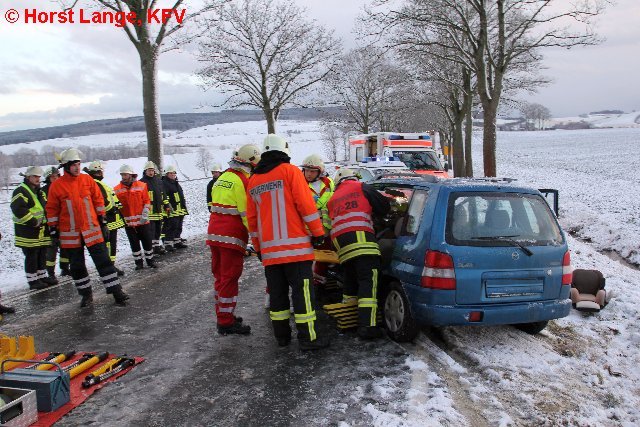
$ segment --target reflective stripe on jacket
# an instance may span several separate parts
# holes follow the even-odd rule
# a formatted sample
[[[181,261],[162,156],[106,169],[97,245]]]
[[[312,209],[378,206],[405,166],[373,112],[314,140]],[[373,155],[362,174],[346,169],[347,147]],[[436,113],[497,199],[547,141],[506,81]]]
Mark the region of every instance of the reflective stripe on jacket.
[[[82,239],[87,247],[103,242],[103,236],[97,217],[105,215],[104,201],[98,185],[88,174],[81,174],[74,176],[65,172],[61,177],[51,184],[48,195],[48,200],[45,208],[49,225],[58,227],[61,247],[66,248],[82,247]]]
[[[362,189],[362,183],[354,180],[347,180],[339,184],[328,204],[329,215],[332,221],[331,238],[334,239],[342,234],[353,231],[362,231],[374,233],[372,218],[372,208]]]
[[[317,209],[320,213],[323,225],[327,229],[331,229],[331,221],[328,213],[327,204],[334,192],[334,183],[329,177],[322,177],[314,182],[308,184],[315,202]]]
[[[171,217],[176,217],[188,215],[188,212],[186,208],[186,201],[184,200],[184,196],[182,188],[177,180],[172,180],[165,176],[162,179],[164,192],[173,210],[168,216]]]
[[[215,183],[212,190],[211,212],[209,221],[207,245],[226,247],[244,252],[248,242],[248,227],[246,215],[247,205],[247,194],[248,174],[243,171],[228,169],[218,179]]]
[[[23,183],[13,191],[10,205],[13,215],[13,219],[15,230],[15,246],[25,248],[49,246],[51,242],[46,224],[46,219],[43,206],[46,200],[43,192],[39,189],[35,192],[25,183]]]
[[[250,233],[255,249],[261,252],[263,265],[270,265],[310,260],[314,259],[313,248],[310,242],[310,233],[314,236],[322,236],[324,232],[320,218],[303,173],[295,166],[288,163],[282,163],[265,173],[254,173],[249,180],[247,208],[247,215]]]
[[[142,214],[145,207],[149,212],[151,208],[147,185],[143,182],[137,181],[133,181],[131,185],[129,186],[120,183],[114,187],[115,193],[123,206],[121,210],[123,216],[127,227],[135,227],[141,225]]]
[[[151,208],[149,216],[149,220],[156,221],[162,220],[163,216],[164,206],[169,203],[165,195],[163,185],[161,179],[156,176],[152,177],[143,174],[143,177],[139,180],[147,185]]]
[[[96,180],[96,182],[100,188],[105,205],[105,209],[106,213],[105,216],[107,223],[107,228],[110,230],[116,230],[125,226],[124,220],[120,212],[122,205],[111,187],[100,180]]]

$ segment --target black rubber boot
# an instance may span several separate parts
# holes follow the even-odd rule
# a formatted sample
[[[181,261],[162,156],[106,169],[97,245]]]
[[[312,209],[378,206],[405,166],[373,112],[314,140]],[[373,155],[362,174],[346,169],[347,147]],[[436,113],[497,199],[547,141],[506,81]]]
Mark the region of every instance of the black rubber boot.
[[[275,338],[277,339],[278,346],[283,347],[287,346],[290,344],[291,340],[291,336],[288,337],[284,336],[283,337],[279,337]]]
[[[29,288],[32,290],[39,290],[44,289],[48,286],[47,283],[44,282],[39,279],[40,280],[37,280],[29,282]]]
[[[13,307],[7,306],[0,304],[0,315],[3,314],[10,314],[15,313],[15,309]]]
[[[159,255],[163,255],[167,252],[166,251],[162,246],[156,246],[152,249],[154,250],[154,254]]]
[[[144,260],[135,260],[135,270],[142,270],[144,268],[143,261]]]
[[[187,245],[181,241],[175,244],[175,248],[179,249],[183,249],[188,248],[188,245]]]
[[[235,323],[229,326],[217,326],[218,332],[222,335],[235,334],[246,335],[250,334],[251,330],[250,326],[241,323],[236,321]]]
[[[116,305],[125,306],[126,306],[126,302],[129,298],[129,296],[124,292],[120,286],[119,286],[111,292],[114,298]]]
[[[311,341],[304,339],[299,341],[299,347],[301,351],[313,351],[325,348],[329,346],[330,344],[329,338],[325,336],[319,337],[315,340]]]
[[[114,267],[116,271],[118,276],[124,276],[125,274],[126,273],[122,270],[116,267]]]
[[[93,300],[92,289],[88,288],[86,289],[79,290],[79,293],[82,297],[80,307],[87,307],[93,304]]]
[[[51,275],[48,277],[42,278],[40,279],[41,281],[49,286],[53,286],[58,284],[59,283],[57,278],[55,277],[55,273],[52,277]]]
[[[157,268],[158,266],[154,259],[147,259],[146,262],[148,267],[151,268]]]

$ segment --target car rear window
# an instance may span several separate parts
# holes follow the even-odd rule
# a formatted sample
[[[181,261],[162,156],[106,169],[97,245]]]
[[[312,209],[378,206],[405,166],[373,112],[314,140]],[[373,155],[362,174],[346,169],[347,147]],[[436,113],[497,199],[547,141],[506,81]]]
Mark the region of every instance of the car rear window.
[[[543,198],[537,195],[517,193],[477,192],[467,193],[452,193],[449,200],[447,218],[446,239],[449,244],[472,246],[502,246],[511,245],[508,240],[514,240],[525,245],[558,245],[563,243],[563,236],[548,205]]]

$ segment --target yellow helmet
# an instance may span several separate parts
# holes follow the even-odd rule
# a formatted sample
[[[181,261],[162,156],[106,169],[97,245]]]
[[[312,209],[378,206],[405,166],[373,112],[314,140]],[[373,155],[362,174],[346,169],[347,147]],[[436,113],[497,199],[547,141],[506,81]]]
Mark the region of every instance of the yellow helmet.
[[[88,165],[87,170],[90,172],[97,172],[99,171],[104,172],[104,163],[100,160],[94,160]]]
[[[321,156],[317,154],[311,154],[304,159],[301,166],[304,169],[314,169],[319,171],[321,176],[325,171],[325,165],[323,160]]]
[[[260,160],[261,156],[261,152],[258,146],[251,144],[247,144],[242,146],[236,151],[234,153],[231,160],[241,163],[248,164],[252,166],[256,166]]]
[[[263,152],[274,151],[279,151],[283,152],[288,155],[290,154],[288,142],[283,138],[277,135],[273,134],[269,134],[263,141]]]
[[[125,164],[120,167],[119,172],[121,174],[125,174],[137,175],[131,166],[127,164]]]
[[[340,168],[336,173],[334,177],[334,180],[337,186],[341,181],[349,179],[357,179],[357,177],[356,173],[352,169],[346,168]]]

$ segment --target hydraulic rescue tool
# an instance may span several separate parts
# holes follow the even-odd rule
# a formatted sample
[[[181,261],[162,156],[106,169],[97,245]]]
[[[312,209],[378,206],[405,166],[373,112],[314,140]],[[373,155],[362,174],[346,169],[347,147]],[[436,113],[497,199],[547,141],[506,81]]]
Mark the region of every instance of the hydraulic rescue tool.
[[[87,359],[70,369],[67,369],[70,367],[64,367],[69,373],[70,378],[72,379],[79,374],[87,370],[108,358],[109,354],[108,352],[104,352],[97,355],[92,355]]]
[[[136,363],[134,358],[123,358],[114,359],[106,364],[102,367],[88,375],[82,383],[83,388],[87,388],[100,383],[112,377],[122,371],[132,366]]]
[[[65,353],[51,353],[42,361],[48,361],[58,363],[58,364],[68,360],[74,357],[76,350]],[[37,370],[48,370],[55,366],[52,365],[44,364],[36,364],[25,367],[27,368],[25,369],[34,368]]]

